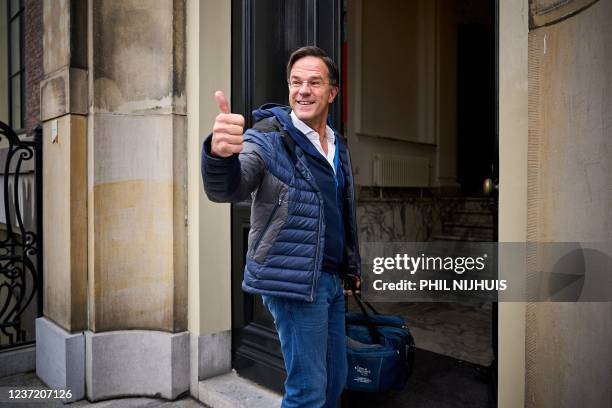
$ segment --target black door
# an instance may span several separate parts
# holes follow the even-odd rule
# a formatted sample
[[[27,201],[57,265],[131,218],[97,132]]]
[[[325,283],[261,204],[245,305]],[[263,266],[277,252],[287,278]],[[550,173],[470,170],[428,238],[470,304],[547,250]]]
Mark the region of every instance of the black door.
[[[285,69],[287,60],[292,51],[304,45],[316,45],[322,48],[340,65],[341,27],[342,15],[341,0],[232,0],[232,82],[231,101],[232,111],[244,115],[248,126],[252,125],[251,111],[263,104],[270,102],[287,104],[288,94]],[[272,318],[262,303],[260,296],[252,296],[241,291],[241,287],[249,226],[250,202],[232,205],[232,354],[233,366],[239,374],[272,389],[282,392],[285,375],[280,346]],[[339,97],[331,109],[332,123],[341,131]]]

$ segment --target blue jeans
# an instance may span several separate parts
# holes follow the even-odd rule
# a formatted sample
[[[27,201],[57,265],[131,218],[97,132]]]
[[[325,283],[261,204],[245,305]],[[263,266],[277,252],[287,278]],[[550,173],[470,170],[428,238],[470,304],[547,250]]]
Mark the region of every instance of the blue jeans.
[[[295,407],[330,408],[335,407],[345,385],[347,374],[344,297],[340,278],[336,275],[321,273],[314,303],[263,295],[263,302],[274,318],[276,328],[279,335],[287,376],[285,383],[285,393],[281,407],[286,408]]]

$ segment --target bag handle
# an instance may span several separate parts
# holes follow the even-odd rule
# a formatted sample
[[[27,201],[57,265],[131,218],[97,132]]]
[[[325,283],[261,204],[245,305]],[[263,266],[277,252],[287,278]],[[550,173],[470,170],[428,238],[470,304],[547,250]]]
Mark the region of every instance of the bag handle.
[[[351,290],[353,294],[354,295],[355,295],[357,276],[353,274],[348,273],[344,276],[343,281],[349,279],[348,283],[345,283],[345,290]],[[368,302],[360,298],[359,300],[364,304],[371,310],[374,315],[379,315],[380,313]],[[347,310],[349,309],[344,309]]]
[[[378,315],[380,314],[369,302],[362,299],[360,299],[372,312],[374,315]]]
[[[380,342],[380,334],[375,324],[372,322],[368,313],[364,306],[363,302],[360,295],[356,294],[355,289],[351,288],[352,297],[354,298],[362,313],[364,317],[369,331],[371,336],[374,343],[379,344]],[[368,306],[373,309],[371,305]]]

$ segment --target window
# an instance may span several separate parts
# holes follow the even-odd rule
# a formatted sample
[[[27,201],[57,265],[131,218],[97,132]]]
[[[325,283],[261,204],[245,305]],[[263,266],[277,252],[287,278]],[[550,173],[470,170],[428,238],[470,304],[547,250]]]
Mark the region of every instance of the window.
[[[15,130],[21,129],[24,125],[24,110],[25,102],[24,93],[25,77],[23,49],[23,31],[24,13],[23,0],[7,0],[7,23],[8,45],[7,49],[8,55],[8,115],[8,124]]]

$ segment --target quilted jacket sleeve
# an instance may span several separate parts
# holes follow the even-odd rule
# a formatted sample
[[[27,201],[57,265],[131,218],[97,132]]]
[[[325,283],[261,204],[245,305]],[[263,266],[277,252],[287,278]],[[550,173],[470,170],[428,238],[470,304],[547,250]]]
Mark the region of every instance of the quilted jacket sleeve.
[[[250,138],[246,133],[242,152],[226,158],[215,157],[211,153],[211,144],[212,134],[208,136],[203,145],[202,154],[201,169],[205,191],[209,199],[214,202],[237,202],[245,200],[260,184],[266,167],[265,162],[265,149]]]

